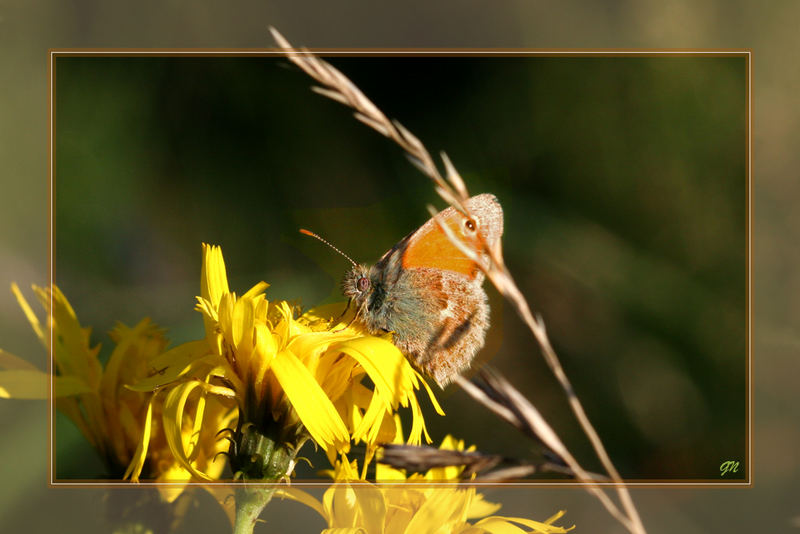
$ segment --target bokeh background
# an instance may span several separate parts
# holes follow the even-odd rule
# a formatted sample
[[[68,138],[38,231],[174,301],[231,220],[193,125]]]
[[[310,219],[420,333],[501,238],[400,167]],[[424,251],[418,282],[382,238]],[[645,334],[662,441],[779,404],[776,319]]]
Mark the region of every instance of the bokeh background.
[[[525,294],[540,313],[578,391],[626,479],[719,479],[719,465],[729,459],[746,463],[746,61],[744,57],[420,57],[332,58],[390,116],[398,118],[431,147],[445,147],[474,192],[493,191],[506,209],[505,255]],[[61,57],[56,59],[55,278],[85,323],[94,326],[99,341],[118,319],[132,325],[146,314],[168,329],[176,343],[202,338],[204,326],[192,306],[199,284],[200,242],[222,244],[234,288],[242,293],[261,278],[273,285],[267,295],[315,305],[329,297],[341,301],[337,283],[348,263],[296,229],[312,227],[359,261],[372,261],[428,217],[424,204],[436,201],[430,182],[407,162],[398,148],[352,119],[347,110],[308,91],[309,78],[282,58],[199,58]],[[592,469],[598,469],[526,327],[496,298],[495,319],[488,349],[479,356],[505,372],[537,404]],[[427,415],[435,441],[450,433],[480,447],[515,457],[530,457],[530,444],[452,387],[444,393],[447,418]],[[82,440],[71,445],[58,435],[56,476],[85,478],[87,461]],[[743,468],[728,480],[747,476]]]
[[[502,200],[506,216],[505,254],[526,295],[546,319],[550,335],[590,415],[626,478],[715,477],[721,457],[744,454],[744,62],[740,59],[337,59],[333,60],[390,116],[400,119],[433,150],[446,149],[474,193],[492,191]],[[361,261],[371,261],[426,218],[425,203],[437,202],[430,187],[393,146],[350,118],[346,110],[307,91],[308,79],[279,60],[252,59],[78,60],[58,72],[59,106],[57,280],[100,342],[115,319],[131,322],[147,314],[169,329],[175,343],[196,336],[200,327],[190,304],[196,291],[200,240],[222,243],[234,287],[244,289],[265,278],[274,297],[300,298],[309,305],[331,298],[345,263],[321,245],[296,234],[297,226],[312,227]],[[755,486],[751,489],[648,489],[633,493],[649,531],[734,532],[767,525],[784,531],[796,527],[797,430],[793,359],[797,347],[796,264],[793,201],[796,195],[797,67],[782,60],[798,39],[784,21],[799,13],[793,4],[776,4],[768,13],[747,8],[611,4],[601,12],[579,3],[559,7],[514,2],[482,15],[479,4],[427,7],[420,19],[412,5],[341,11],[322,6],[309,17],[277,4],[216,13],[165,7],[119,12],[103,7],[52,6],[43,20],[26,5],[4,6],[5,35],[2,152],[7,178],[1,242],[3,278],[23,283],[46,281],[47,48],[73,46],[265,47],[267,23],[275,25],[295,43],[312,46],[751,47],[755,52]],[[9,402],[1,405],[6,428],[2,525],[84,532],[86,510],[98,507],[98,490],[46,490],[46,417],[41,403]],[[591,468],[591,457],[537,351],[513,315],[495,296],[488,358],[529,395]],[[563,507],[576,524],[610,532],[621,529],[580,489],[491,489],[488,497],[504,503],[503,513],[542,518]],[[455,393],[444,393],[448,415],[435,429],[436,438],[452,431],[486,449],[526,455],[530,447]],[[44,365],[45,359],[9,293],[0,299],[2,347]],[[268,509],[267,520],[284,532],[311,532],[323,525],[288,505]],[[77,439],[59,462],[65,476],[100,468]],[[199,531],[216,531],[225,521],[209,505],[198,510]],[[30,515],[44,505],[51,513]]]

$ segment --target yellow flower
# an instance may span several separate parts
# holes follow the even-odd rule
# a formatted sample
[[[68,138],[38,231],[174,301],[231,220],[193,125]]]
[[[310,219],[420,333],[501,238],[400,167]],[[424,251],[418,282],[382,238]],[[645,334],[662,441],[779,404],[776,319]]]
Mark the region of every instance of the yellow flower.
[[[360,475],[356,461],[349,462],[344,454],[331,474],[337,482],[326,491],[321,502],[302,490],[291,488],[280,490],[280,495],[301,502],[317,511],[327,523],[328,527],[323,533],[418,534],[478,534],[491,533],[504,534],[533,532],[550,534],[564,533],[571,529],[553,525],[565,513],[561,511],[542,522],[523,518],[493,515],[502,505],[485,501],[475,487],[464,487],[457,483],[462,467],[439,468],[407,477],[403,471],[380,464],[376,467],[376,479],[389,482],[372,484],[364,481]],[[439,448],[464,450],[464,443],[448,436]],[[452,485],[442,486],[443,481],[451,481]]]
[[[159,423],[163,406],[153,394],[134,391],[127,386],[157,372],[154,363],[163,352],[168,342],[159,328],[146,318],[132,328],[119,323],[109,334],[115,346],[104,367],[97,358],[101,346],[90,346],[90,329],[81,326],[73,309],[61,291],[55,286],[51,289],[34,286],[34,291],[48,318],[48,328],[44,328],[15,284],[11,288],[38,338],[47,349],[52,351],[55,373],[53,377],[54,400],[58,409],[69,417],[104,460],[112,478],[120,478],[134,471],[159,482],[187,482],[192,475],[179,464],[169,451],[166,438]],[[20,358],[1,351],[2,355],[0,377],[0,397],[47,399],[48,375]],[[220,474],[223,462],[216,468],[209,465],[208,460],[225,447],[211,440],[202,441],[209,446],[198,448],[192,463],[197,468]],[[231,418],[231,406],[192,400],[193,410],[204,410],[223,424]],[[161,486],[162,497],[172,502],[184,489],[179,485]],[[142,435],[148,436],[151,446],[146,454],[141,454]],[[193,429],[184,427],[184,433],[190,434]]]
[[[201,290],[196,309],[202,313],[206,339],[181,345],[157,357],[153,367],[162,371],[133,386],[138,391],[158,391],[165,395],[165,432],[173,453],[195,476],[211,479],[209,475],[193,468],[190,462],[192,445],[181,432],[179,423],[185,419],[184,401],[191,395],[235,399],[239,412],[229,454],[235,478],[277,480],[291,474],[298,450],[308,438],[326,450],[332,462],[338,453],[348,451],[351,440],[366,443],[368,458],[374,453],[379,441],[394,437],[392,431],[387,435],[387,424],[400,406],[410,407],[414,421],[409,443],[419,443],[423,434],[428,439],[416,391],[424,384],[436,409],[441,412],[428,386],[389,339],[371,336],[354,327],[343,328],[330,319],[332,308],[316,310],[297,317],[297,310],[284,301],[269,302],[263,294],[268,285],[262,281],[239,297],[229,290],[226,271],[220,247],[204,245]],[[205,425],[201,416],[194,415],[194,429],[202,429]],[[361,383],[367,376],[375,386],[370,390]],[[226,428],[217,426],[210,429],[215,433]]]

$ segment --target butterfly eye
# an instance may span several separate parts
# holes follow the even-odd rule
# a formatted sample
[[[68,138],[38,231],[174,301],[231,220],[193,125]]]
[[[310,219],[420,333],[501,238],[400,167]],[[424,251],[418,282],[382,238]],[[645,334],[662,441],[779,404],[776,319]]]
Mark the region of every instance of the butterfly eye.
[[[468,232],[473,233],[476,231],[477,226],[476,222],[472,219],[466,219],[464,222],[464,226]]]
[[[366,291],[369,287],[370,286],[370,282],[368,278],[363,276],[358,279],[356,284],[359,291],[362,292]]]

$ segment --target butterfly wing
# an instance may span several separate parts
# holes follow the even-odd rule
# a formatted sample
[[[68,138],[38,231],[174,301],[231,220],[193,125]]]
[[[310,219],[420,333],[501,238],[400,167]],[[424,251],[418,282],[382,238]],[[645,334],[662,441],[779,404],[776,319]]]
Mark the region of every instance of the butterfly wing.
[[[482,286],[483,276],[477,265],[453,245],[436,220],[432,219],[407,236],[381,258],[369,271],[376,298],[371,299],[365,321],[370,329],[394,331],[394,342],[416,365],[443,387],[470,364],[476,352],[483,346],[489,313],[486,296]],[[447,208],[438,214],[439,219],[468,244],[478,249],[481,237],[491,246],[501,237],[503,230],[502,208],[496,198],[489,193],[469,198],[465,204],[473,217],[474,231],[469,231],[468,219],[454,208]]]
[[[383,317],[387,329],[394,332],[394,342],[411,360],[417,367],[443,387],[458,374],[469,366],[474,356],[483,345],[486,331],[489,325],[489,312],[486,295],[480,283],[455,272],[430,268],[404,270],[387,301],[390,312]]]
[[[479,272],[478,266],[453,244],[433,217],[416,231],[398,244],[398,247],[405,242],[405,247],[402,251],[402,266],[407,269],[418,268],[434,268],[458,273],[472,280],[478,278]],[[490,246],[501,237],[503,230],[503,219],[502,208],[494,195],[483,194],[469,198],[466,203],[468,210],[472,213],[476,231],[471,233],[467,226],[468,220],[463,214],[451,207],[444,210],[438,214],[439,219],[470,246],[480,248],[479,234]]]

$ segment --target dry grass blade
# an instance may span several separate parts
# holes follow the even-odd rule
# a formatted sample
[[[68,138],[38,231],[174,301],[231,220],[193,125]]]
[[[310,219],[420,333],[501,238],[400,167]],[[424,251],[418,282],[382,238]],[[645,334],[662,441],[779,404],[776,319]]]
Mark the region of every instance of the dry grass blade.
[[[473,480],[479,482],[506,482],[515,481],[536,473],[553,473],[562,474],[574,478],[574,473],[567,467],[549,462],[545,462],[537,465],[521,463],[517,465],[496,469],[486,473],[482,473]],[[597,480],[605,480],[605,477],[596,474]]]
[[[447,203],[466,215],[471,216],[464,204],[469,197],[466,187],[450,161],[445,156],[444,163],[448,180],[443,178],[424,145],[410,132],[396,121],[391,121],[348,79],[334,67],[305,50],[296,50],[275,29],[271,28],[272,35],[290,60],[324,87],[322,94],[352,108],[359,120],[393,140],[406,152],[424,174],[434,181],[436,191]],[[500,293],[508,299],[530,330],[541,348],[546,361],[567,395],[570,406],[598,456],[613,481],[617,483],[617,492],[627,517],[625,517],[600,489],[588,482],[587,487],[628,530],[634,533],[644,533],[645,529],[629,494],[618,472],[611,461],[598,435],[588,418],[548,339],[543,323],[540,318],[535,318],[504,262],[500,245],[491,248],[484,242],[479,253],[469,247],[437,219],[439,225],[457,247],[475,262]],[[588,480],[587,475],[578,465],[570,465],[582,480]],[[489,261],[481,261],[479,256],[485,254]],[[563,456],[568,462],[571,457],[568,453]]]
[[[419,169],[433,180],[441,189],[446,190],[450,187],[441,175],[432,158],[420,140],[398,122],[389,120],[350,80],[334,67],[306,50],[293,48],[287,40],[273,28],[269,29],[278,45],[292,62],[324,87],[313,88],[316,92],[353,109],[357,119],[395,142],[414,159]],[[450,203],[454,203],[464,213],[461,195],[454,194],[449,197]]]
[[[563,444],[558,436],[546,422],[539,412],[526,398],[498,373],[491,372],[484,368],[479,374],[485,381],[483,386],[479,387],[462,377],[457,377],[456,382],[475,399],[505,419],[526,434],[533,437],[551,449],[566,465],[547,464],[550,471],[570,474],[586,484],[587,490],[596,496],[611,515],[632,532],[637,532],[635,525],[629,518],[622,514],[618,508],[594,482],[608,480],[604,477],[584,470]]]
[[[445,165],[447,180],[450,184],[452,184],[457,193],[463,198],[468,198],[468,192],[465,183],[453,165],[446,153],[441,151],[440,156]]]
[[[346,105],[347,101],[345,97],[340,93],[333,91],[318,86],[314,86],[310,89],[315,92],[330,99]]]
[[[561,459],[570,454],[557,435],[535,407],[500,375],[489,371],[488,367],[484,367],[478,375],[483,379],[483,388],[459,376],[456,382],[472,396],[494,411],[498,411],[498,405],[508,411],[513,418],[512,424],[524,433],[534,438],[554,452]],[[481,399],[477,399],[473,393],[476,388],[481,390],[483,394]]]
[[[497,469],[485,474],[481,474],[474,479],[474,481],[481,482],[507,482],[521,479],[537,472],[544,472],[544,470],[532,465],[517,465],[514,466]]]
[[[379,462],[386,464],[398,469],[404,469],[410,472],[424,472],[430,469],[453,466],[466,466],[461,476],[467,478],[478,472],[491,470],[505,459],[500,455],[490,455],[473,451],[462,451],[441,449],[433,447],[390,444],[385,444],[383,448],[383,454]]]
[[[506,458],[500,455],[490,454],[474,451],[443,450],[434,447],[391,444],[385,444],[383,448],[382,456],[378,461],[397,469],[403,469],[409,472],[422,473],[434,468],[461,466],[465,468],[459,476],[463,479],[470,479],[474,481],[493,482],[518,480],[534,473],[555,473],[575,477],[574,472],[568,467],[547,461],[537,464]],[[605,480],[601,475],[592,475],[597,480]]]

